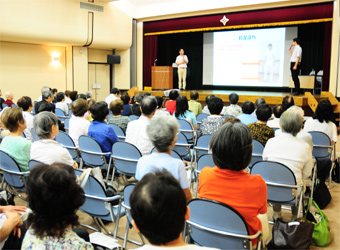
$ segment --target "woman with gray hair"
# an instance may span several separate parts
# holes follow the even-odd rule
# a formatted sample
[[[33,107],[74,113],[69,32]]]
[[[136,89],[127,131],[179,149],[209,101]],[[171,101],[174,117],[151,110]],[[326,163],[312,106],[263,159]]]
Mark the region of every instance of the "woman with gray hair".
[[[281,134],[271,139],[269,139],[264,149],[263,156],[263,160],[273,161],[281,163],[288,167],[294,173],[298,186],[303,187],[304,185],[304,180],[308,178],[311,174],[313,164],[312,151],[309,145],[305,142],[297,138],[297,134],[301,131],[303,118],[300,113],[293,110],[288,110],[284,112],[280,118],[280,125],[282,132]],[[274,212],[273,217],[274,219],[281,218],[281,205],[274,204],[273,207]],[[292,221],[296,219],[298,208],[296,207],[292,207]]]
[[[192,198],[189,188],[189,183],[186,172],[184,162],[178,159],[171,157],[171,149],[175,146],[179,129],[179,125],[176,118],[167,116],[156,116],[151,119],[149,124],[147,127],[147,134],[157,151],[150,155],[144,156],[140,158],[137,164],[136,174],[135,177],[137,180],[141,180],[143,176],[155,170],[165,169],[169,171],[179,182],[185,193],[187,202]]]
[[[58,120],[57,116],[51,112],[44,111],[36,115],[33,122],[33,128],[39,140],[33,143],[31,148],[30,157],[31,160],[35,160],[50,165],[54,163],[61,163],[78,168],[78,164],[73,160],[70,154],[67,149],[62,146],[62,145],[53,139],[59,133]]]

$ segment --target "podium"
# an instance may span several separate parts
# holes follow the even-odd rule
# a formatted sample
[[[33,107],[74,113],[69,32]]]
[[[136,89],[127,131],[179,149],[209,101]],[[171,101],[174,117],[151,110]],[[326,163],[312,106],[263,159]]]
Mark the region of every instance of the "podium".
[[[173,68],[170,66],[152,66],[151,69],[151,81],[152,89],[172,89],[173,87]]]

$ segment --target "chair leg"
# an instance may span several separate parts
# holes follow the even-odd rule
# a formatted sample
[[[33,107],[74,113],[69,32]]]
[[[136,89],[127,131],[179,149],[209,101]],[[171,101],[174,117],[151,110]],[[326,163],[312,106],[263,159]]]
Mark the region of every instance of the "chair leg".
[[[129,228],[129,221],[127,217],[126,229],[125,230],[124,239],[123,246],[125,250],[126,248],[127,243]]]
[[[329,175],[329,181],[328,188],[330,188],[332,180],[332,172],[335,165],[335,164],[333,161],[332,164]]]

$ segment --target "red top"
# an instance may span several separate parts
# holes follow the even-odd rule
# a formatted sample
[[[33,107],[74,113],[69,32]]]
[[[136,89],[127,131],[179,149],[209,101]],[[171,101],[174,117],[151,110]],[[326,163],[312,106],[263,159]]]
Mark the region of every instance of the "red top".
[[[5,104],[9,107],[13,106],[11,105],[14,104],[14,102],[8,99],[3,103]]]
[[[175,112],[176,108],[176,100],[169,100],[165,103],[165,107],[171,114],[172,116],[174,112]]]
[[[267,187],[265,182],[260,175],[251,175],[245,171],[234,171],[226,169],[221,169],[215,166],[214,168],[206,167],[202,170],[199,176],[199,185],[198,190],[200,198],[204,198],[221,202],[230,206],[240,213],[244,218],[248,226],[249,232],[251,235],[255,234],[258,230],[262,230],[262,225],[260,219],[256,217],[259,214],[265,214],[267,211]],[[253,239],[252,244],[254,245],[257,241]]]

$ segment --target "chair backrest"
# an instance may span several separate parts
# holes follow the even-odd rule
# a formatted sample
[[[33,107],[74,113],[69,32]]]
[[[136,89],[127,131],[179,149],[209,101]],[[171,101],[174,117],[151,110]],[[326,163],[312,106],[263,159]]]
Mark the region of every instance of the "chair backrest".
[[[107,121],[109,121],[113,116],[114,115],[110,112],[108,116]]]
[[[79,150],[81,154],[81,157],[84,163],[87,165],[95,167],[101,167],[105,166],[105,159],[100,155],[95,154],[98,153],[103,153],[101,148],[97,141],[91,137],[89,136],[81,135],[83,136],[80,136],[78,141],[79,143]]]
[[[16,104],[12,104],[11,107],[13,108],[18,107]]]
[[[130,210],[131,209],[130,200],[129,201],[132,192],[135,186],[135,184],[129,184],[125,186],[123,193],[123,201],[124,199],[123,205],[126,209],[126,214],[130,224],[131,224],[132,220],[132,218]]]
[[[72,110],[70,109],[69,108],[68,113],[69,118],[73,117],[72,116]]]
[[[324,132],[313,131],[308,132],[312,135],[313,147],[312,155],[316,158],[321,157],[329,157],[330,155],[328,149],[332,148],[331,145],[331,141],[327,134],[323,133]]]
[[[2,105],[3,109],[10,106],[6,105],[8,104],[3,103]]]
[[[255,163],[251,169],[251,174],[254,175],[259,174],[265,181],[267,185],[267,199],[269,203],[269,201],[281,203],[291,203],[295,202],[296,195],[292,194],[292,190],[297,184],[295,176],[293,172],[289,168],[282,164],[277,162],[267,161],[260,161]]]
[[[121,173],[130,176],[134,176],[136,172],[136,168],[138,160],[142,157],[142,155],[138,148],[132,144],[127,142],[118,141],[113,144],[112,149],[112,156],[111,156],[114,160],[114,165],[118,173]]]
[[[68,130],[69,128],[69,122],[70,118],[65,118],[64,121],[64,128]]]
[[[77,161],[78,159],[78,157],[76,153],[75,152],[76,148],[74,143],[71,137],[66,133],[62,131],[59,131],[58,135],[55,138],[55,140],[65,147],[69,152],[73,159]]]
[[[174,158],[181,160],[183,160],[183,159],[180,155],[179,153],[172,149],[171,150],[171,156]],[[157,150],[155,146],[151,151],[151,153],[155,153]]]
[[[130,115],[129,117],[131,121],[133,121],[139,119],[139,116],[135,115]]]
[[[39,164],[44,164],[42,162],[35,160],[33,160],[31,159],[28,164],[28,165],[30,169],[35,166]]]
[[[203,135],[198,138],[196,143],[195,150],[196,148],[197,157],[201,156],[203,154],[208,153],[209,147],[209,142],[212,136],[211,134],[205,134],[207,135]]]
[[[252,167],[254,163],[259,162],[257,161],[262,161],[262,158],[264,147],[260,142],[254,139],[253,140],[253,149],[251,162],[249,166],[250,167]]]
[[[184,133],[188,140],[189,141],[193,140],[193,128],[192,126],[187,120],[183,119],[178,119],[178,122],[180,126],[179,131],[180,131]]]
[[[201,246],[210,247],[221,249],[251,249],[251,241],[246,238],[249,234],[247,225],[243,217],[235,210],[229,206],[216,201],[201,199],[193,199],[188,204],[190,211],[190,218],[187,222],[191,228],[189,231],[190,236],[194,243]],[[237,237],[230,235],[224,235],[217,233],[217,231],[226,233],[241,235],[246,237]],[[213,230],[217,230],[214,233]]]
[[[55,108],[55,113],[60,121],[65,121],[65,120],[67,117],[63,110],[59,109],[60,108]]]
[[[191,144],[189,143],[187,138],[182,131],[178,135],[176,144],[175,145],[173,148],[182,158],[188,155],[189,151],[188,152],[188,147],[193,144]]]
[[[113,128],[120,141],[124,141],[126,137],[125,133],[124,132],[118,125],[114,124],[107,124]]]
[[[197,123],[201,123],[203,119],[209,116],[210,115],[205,113],[202,113],[198,114],[196,119],[197,121]]]
[[[0,166],[1,170],[6,182],[11,186],[16,189],[23,191],[24,191],[25,187],[25,184],[22,179],[20,175],[22,171],[17,163],[10,155],[5,152],[1,150],[0,151]]]
[[[204,154],[200,156],[197,161],[197,171],[199,171],[199,172],[205,167],[214,167],[215,165],[213,161],[212,154]]]
[[[33,141],[38,141],[37,135],[36,134],[33,128],[31,128],[31,133]]]

